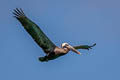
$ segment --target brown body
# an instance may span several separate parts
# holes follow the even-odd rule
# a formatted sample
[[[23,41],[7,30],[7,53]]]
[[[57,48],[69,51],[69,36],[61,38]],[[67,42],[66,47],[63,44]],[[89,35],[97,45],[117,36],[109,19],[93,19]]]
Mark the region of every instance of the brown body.
[[[57,47],[54,49],[55,55],[62,54],[66,54],[70,51],[69,50],[68,48],[61,48]]]
[[[78,54],[80,54],[80,52],[78,51],[73,47],[67,43],[63,43],[61,47],[62,48],[56,47],[55,48],[52,52],[48,53],[47,54],[47,55],[39,60],[44,61],[52,60],[59,57],[64,55],[68,53],[70,50]]]
[[[46,61],[52,60],[64,55],[67,54],[70,50],[66,48],[62,48],[56,47],[55,48],[52,52],[48,53],[46,53],[47,55],[43,57],[39,57],[39,60],[43,62]]]

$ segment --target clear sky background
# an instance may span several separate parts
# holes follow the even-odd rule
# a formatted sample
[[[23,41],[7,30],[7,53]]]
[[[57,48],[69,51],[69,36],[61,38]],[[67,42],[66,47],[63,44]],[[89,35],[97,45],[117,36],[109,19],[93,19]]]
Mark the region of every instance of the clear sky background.
[[[120,0],[0,0],[0,80],[120,80],[120,25]],[[43,51],[39,47],[32,39],[17,20],[13,16],[12,11],[16,8],[22,8],[27,16],[33,21],[40,26],[40,27],[53,42],[59,47],[63,42],[67,42],[72,45],[76,45],[85,44],[91,45],[94,43],[98,43],[95,47],[89,51],[85,50],[78,50],[84,54],[80,56],[72,52],[68,54],[55,60],[43,63],[38,61],[38,57],[45,55]]]

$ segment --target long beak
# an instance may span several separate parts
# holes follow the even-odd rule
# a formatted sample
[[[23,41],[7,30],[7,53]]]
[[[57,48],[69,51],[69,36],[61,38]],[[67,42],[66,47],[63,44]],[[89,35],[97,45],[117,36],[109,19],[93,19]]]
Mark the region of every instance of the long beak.
[[[69,45],[70,46],[66,46],[67,48],[78,54],[82,54],[73,47]]]

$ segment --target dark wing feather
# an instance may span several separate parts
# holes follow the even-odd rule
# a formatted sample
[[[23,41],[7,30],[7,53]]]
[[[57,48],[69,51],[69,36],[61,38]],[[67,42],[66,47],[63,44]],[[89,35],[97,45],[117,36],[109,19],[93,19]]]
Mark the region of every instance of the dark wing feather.
[[[37,44],[43,49],[45,53],[49,53],[49,52],[53,51],[56,46],[54,43],[53,45],[53,43],[43,32],[40,28],[40,26],[39,28],[36,24],[26,17],[22,9],[20,9],[16,8],[13,13],[15,16],[14,16],[19,22],[20,20],[20,23],[24,26],[25,30],[29,33]]]
[[[95,42],[94,44],[90,46],[88,45],[86,45],[74,46],[75,49],[88,49],[86,50],[92,49],[92,46],[93,48],[96,44]]]

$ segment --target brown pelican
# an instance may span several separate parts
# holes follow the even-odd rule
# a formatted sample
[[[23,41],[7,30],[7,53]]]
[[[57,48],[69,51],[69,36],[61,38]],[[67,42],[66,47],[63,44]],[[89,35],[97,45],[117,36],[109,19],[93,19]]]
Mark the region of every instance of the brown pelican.
[[[26,16],[21,8],[20,9],[16,8],[13,13],[15,18],[19,21],[20,21],[20,22],[24,28],[31,36],[34,40],[43,50],[46,54],[47,55],[43,57],[39,57],[39,60],[42,62],[52,60],[57,58],[66,54],[70,51],[72,51],[78,54],[82,54],[78,51],[76,50],[78,49],[88,49],[86,50],[92,49],[90,48],[96,45],[96,43],[91,46],[85,45],[76,46],[72,46],[67,43],[62,43],[61,48],[56,46],[43,32],[38,25],[37,25],[33,22]]]

